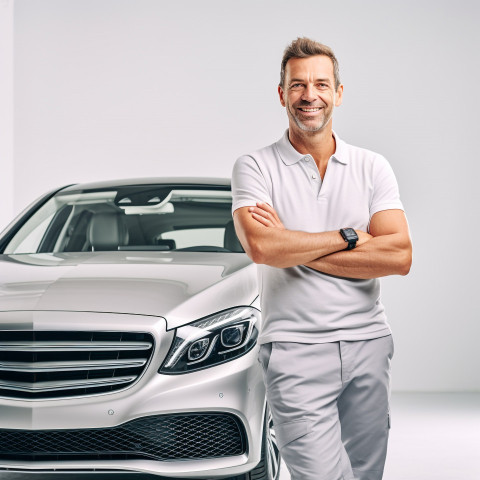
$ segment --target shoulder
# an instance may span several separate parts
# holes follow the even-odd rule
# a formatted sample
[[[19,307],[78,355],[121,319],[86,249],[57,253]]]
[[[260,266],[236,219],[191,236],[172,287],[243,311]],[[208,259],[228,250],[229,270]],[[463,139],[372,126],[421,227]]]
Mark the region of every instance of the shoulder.
[[[244,163],[254,163],[261,164],[268,163],[273,158],[277,156],[277,152],[276,143],[276,142],[264,147],[256,150],[250,153],[242,155],[237,159],[237,162]]]
[[[349,144],[343,141],[345,151],[348,157],[353,160],[360,161],[368,163],[378,162],[382,162],[386,161],[384,156],[372,150],[354,145]]]
[[[271,176],[273,171],[277,169],[280,158],[279,157],[276,143],[272,144],[256,150],[250,153],[242,155],[236,159],[233,169],[233,176],[248,172],[252,174],[256,173],[266,178]]]
[[[373,174],[386,169],[391,170],[391,165],[385,156],[370,149],[349,144],[343,141],[343,151],[349,161],[355,166]]]

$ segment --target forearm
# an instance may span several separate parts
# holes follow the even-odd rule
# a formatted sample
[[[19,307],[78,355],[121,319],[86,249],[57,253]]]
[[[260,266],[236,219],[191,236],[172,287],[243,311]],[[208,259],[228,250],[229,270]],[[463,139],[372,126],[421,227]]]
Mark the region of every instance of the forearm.
[[[338,230],[325,232],[309,232],[290,230],[286,229],[273,208],[267,203],[257,203],[257,207],[241,207],[234,212],[234,221],[237,235],[248,256],[256,263],[263,264],[279,268],[286,268],[311,262],[319,258],[345,249],[347,244]],[[357,231],[358,238],[357,245],[361,245],[370,239],[371,235],[362,231]]]
[[[298,265],[301,265],[319,258],[345,249],[345,242],[338,231],[316,233],[268,228],[263,228],[254,238],[250,238],[247,243],[245,239],[247,253],[254,262],[280,268],[285,268]]]
[[[349,278],[368,279],[397,274],[400,275],[406,275],[409,271],[411,263],[411,246],[410,239],[401,234],[392,234],[374,237],[362,245],[352,250],[338,252],[322,257],[310,262],[305,263],[306,266],[327,274]]]

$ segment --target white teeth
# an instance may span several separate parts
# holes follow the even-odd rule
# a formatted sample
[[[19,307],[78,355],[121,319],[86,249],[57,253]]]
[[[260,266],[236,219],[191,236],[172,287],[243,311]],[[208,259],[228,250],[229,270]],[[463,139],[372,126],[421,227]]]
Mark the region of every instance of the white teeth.
[[[300,110],[307,112],[312,112],[320,110],[320,108],[318,107],[316,108],[300,108]]]

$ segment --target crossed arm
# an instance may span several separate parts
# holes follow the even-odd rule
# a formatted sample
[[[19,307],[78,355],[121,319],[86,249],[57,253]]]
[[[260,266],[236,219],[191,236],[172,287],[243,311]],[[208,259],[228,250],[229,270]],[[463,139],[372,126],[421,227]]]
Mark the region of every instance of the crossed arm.
[[[346,244],[338,231],[314,233],[286,230],[273,207],[265,203],[258,203],[256,207],[241,207],[234,212],[234,221],[237,235],[247,254],[254,262],[282,268],[298,265],[304,265],[324,273],[350,278],[367,279],[396,274],[405,275],[409,272],[412,259],[412,246],[406,217],[402,210],[386,210],[374,214],[370,223],[370,234],[356,230],[359,238],[356,249],[345,251]]]

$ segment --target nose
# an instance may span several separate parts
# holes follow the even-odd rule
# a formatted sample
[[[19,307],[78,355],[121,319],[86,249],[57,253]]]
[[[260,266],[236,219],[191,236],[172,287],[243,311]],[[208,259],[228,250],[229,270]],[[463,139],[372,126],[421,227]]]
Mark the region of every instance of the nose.
[[[311,102],[315,100],[315,91],[314,86],[310,84],[306,84],[304,91],[303,90],[302,100],[309,102]]]

